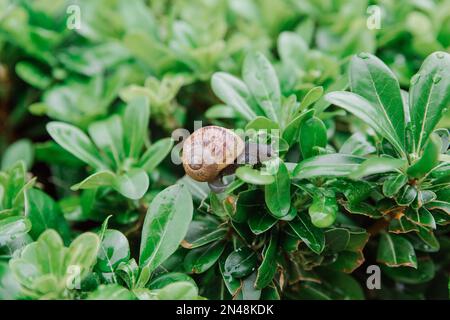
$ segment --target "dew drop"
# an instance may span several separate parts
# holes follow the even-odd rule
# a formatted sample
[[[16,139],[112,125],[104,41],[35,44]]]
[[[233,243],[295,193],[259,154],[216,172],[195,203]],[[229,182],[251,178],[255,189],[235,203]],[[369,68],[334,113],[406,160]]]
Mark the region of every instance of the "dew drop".
[[[438,74],[435,74],[433,77],[433,83],[435,84],[439,83],[442,78],[442,76]]]
[[[357,55],[357,56],[362,59],[368,59],[370,57],[368,53],[362,52]]]
[[[418,73],[414,75],[411,79],[411,85],[412,85],[416,84],[419,80],[420,78],[420,74]]]

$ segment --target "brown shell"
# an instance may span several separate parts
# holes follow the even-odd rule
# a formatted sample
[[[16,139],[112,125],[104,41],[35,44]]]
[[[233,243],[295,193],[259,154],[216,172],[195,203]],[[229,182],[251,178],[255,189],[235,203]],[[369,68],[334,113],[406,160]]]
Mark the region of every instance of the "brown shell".
[[[215,180],[221,171],[229,165],[233,163],[236,159],[244,150],[245,145],[242,139],[232,131],[218,126],[208,126],[199,129],[192,133],[184,142],[183,147],[182,162],[186,173],[195,180],[203,182],[211,182]]]

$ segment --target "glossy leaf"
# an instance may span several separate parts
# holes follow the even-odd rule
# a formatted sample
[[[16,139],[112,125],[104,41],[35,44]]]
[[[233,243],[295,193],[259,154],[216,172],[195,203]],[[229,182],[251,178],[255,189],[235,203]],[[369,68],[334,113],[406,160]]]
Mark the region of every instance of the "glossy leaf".
[[[350,174],[349,177],[356,180],[369,175],[377,174],[401,170],[405,168],[407,164],[406,160],[390,158],[377,158],[373,157],[375,158],[370,158],[362,163],[359,167]]]
[[[143,225],[141,242],[139,263],[141,267],[147,268],[152,271],[163,262],[176,250],[186,234],[190,222],[192,218],[193,207],[191,197],[186,188],[178,185],[174,185],[164,190],[154,198],[147,212]],[[175,227],[178,232],[171,232]]]
[[[327,101],[342,108],[351,113],[363,121],[373,129],[377,133],[389,141],[400,155],[404,155],[403,142],[399,141],[396,133],[393,127],[386,122],[385,117],[381,111],[370,103],[369,101],[357,94],[343,91],[337,91],[335,92],[329,93],[325,96]]]
[[[251,212],[248,218],[248,224],[252,232],[257,235],[264,233],[277,223],[277,219],[274,218],[264,210],[260,210],[259,212]]]
[[[243,247],[236,250],[230,254],[227,258],[225,262],[224,269],[225,272],[235,278],[241,278],[245,277],[251,273],[255,268],[257,260],[256,253],[247,247]]]
[[[130,249],[128,239],[118,230],[109,229],[105,231],[104,236],[101,242],[100,247],[97,258],[97,267],[100,271],[105,272],[114,272],[121,262],[126,262],[130,257]]]
[[[113,172],[105,170],[106,171],[100,171],[93,174],[89,176],[79,183],[71,187],[72,190],[76,191],[82,189],[93,189],[104,186],[108,186],[112,187],[114,184],[117,177]]]
[[[100,169],[104,167],[102,159],[97,156],[98,152],[93,143],[86,134],[76,127],[71,125],[60,122],[51,122],[47,124],[47,130],[53,139],[64,149],[72,154],[76,157],[94,168]]]
[[[188,272],[197,274],[202,273],[206,271],[213,266],[220,257],[223,251],[224,251],[225,245],[223,241],[219,241],[209,244],[190,250],[186,256],[184,260],[184,269]]]
[[[294,234],[298,237],[314,252],[318,254],[322,252],[324,248],[325,244],[325,239],[324,234],[322,230],[314,226],[308,218],[304,216],[304,213],[300,213],[294,220],[288,222],[289,225]]]
[[[166,138],[157,141],[149,147],[142,157],[140,161],[140,166],[144,169],[149,173],[153,172],[156,167],[165,159],[172,149],[173,145],[173,140],[170,138]]]
[[[367,53],[362,53],[352,57],[349,68],[350,70],[350,85],[353,92],[365,98],[370,103],[380,111],[378,112],[382,117],[378,120],[383,122],[389,128],[389,132],[395,133],[394,137],[398,142],[398,144],[404,148],[405,140],[405,117],[403,105],[403,101],[401,96],[399,83],[394,74],[379,58]]]
[[[236,171],[236,176],[242,180],[250,184],[263,185],[267,185],[271,184],[275,182],[275,177],[267,173],[248,167],[239,167]]]
[[[255,282],[255,289],[262,289],[268,286],[272,281],[276,271],[277,266],[277,262],[276,258],[278,243],[278,238],[276,234],[272,233],[269,241],[264,249],[262,253],[262,258],[263,258],[262,262],[257,271],[257,276]]]
[[[69,226],[64,218],[63,214],[59,207],[53,199],[43,192],[37,189],[32,189],[28,191],[28,202],[30,206],[28,216],[30,220],[32,227],[30,234],[35,240],[47,229],[55,229],[61,236],[62,234],[64,240],[68,240],[70,236]]]
[[[278,164],[278,168],[277,172],[274,176],[274,182],[265,186],[265,202],[271,213],[275,218],[281,218],[287,215],[289,211],[291,204],[290,179],[289,173],[286,166],[281,159]]]
[[[325,148],[327,141],[327,133],[326,128],[323,122],[319,118],[313,117],[301,123],[300,130],[299,144],[303,159],[309,158],[318,154],[317,148]]]
[[[279,109],[281,106],[281,98],[280,87],[276,73],[268,59],[261,52],[250,52],[245,58],[243,66],[243,78],[253,96],[264,111],[267,117],[277,122],[279,118]]]
[[[219,72],[214,74],[211,80],[211,85],[212,89],[217,96],[224,102],[228,105],[234,108],[237,113],[242,117],[247,120],[251,120],[255,118],[257,114],[251,107],[251,101],[252,97],[245,83],[235,77],[228,74],[221,72]]]
[[[137,158],[140,154],[148,132],[148,126],[150,114],[149,107],[149,103],[147,98],[142,96],[143,97],[138,97],[131,101],[127,107],[123,118],[124,138],[125,151],[128,157]]]
[[[409,93],[409,98],[411,119],[413,131],[414,147],[415,152],[419,152],[426,143],[430,134],[434,129],[443,114],[444,110],[448,105],[450,97],[450,80],[444,74],[450,70],[450,54],[443,52],[435,52],[428,57],[423,63],[418,73],[411,79],[411,87]]]
[[[149,179],[147,173],[143,170],[138,169],[116,176],[113,187],[116,190],[123,195],[128,198],[136,200],[142,198],[147,191],[149,186]]]
[[[407,240],[401,236],[386,233],[382,233],[380,239],[378,247],[377,260],[378,261],[387,265],[391,267],[406,266],[408,267],[417,268],[417,259],[412,244]]]
[[[356,169],[364,160],[364,158],[342,154],[330,154],[328,155],[321,155],[304,160],[296,166],[292,175],[296,179],[306,179],[323,176],[346,176]]]

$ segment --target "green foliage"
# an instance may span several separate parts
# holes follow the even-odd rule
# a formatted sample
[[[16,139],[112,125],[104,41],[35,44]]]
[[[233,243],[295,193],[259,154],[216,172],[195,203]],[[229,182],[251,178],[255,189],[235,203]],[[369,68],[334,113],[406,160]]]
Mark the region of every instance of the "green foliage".
[[[448,298],[447,290],[450,242],[450,113],[450,9],[448,1],[253,0],[131,1],[122,0],[72,1],[0,0],[0,299],[88,299],[149,300],[182,299],[410,299]],[[169,136],[176,128],[192,128],[195,120],[232,129],[245,129],[245,142],[269,144],[277,151],[269,160],[239,165],[234,175],[225,177],[226,191],[213,194],[207,184],[192,180],[175,161],[179,155],[178,133]],[[367,265],[381,265],[381,291],[366,287]],[[382,12],[381,29],[368,30],[369,5],[377,5]],[[67,10],[69,5],[80,6],[81,28],[72,25],[77,18]]]

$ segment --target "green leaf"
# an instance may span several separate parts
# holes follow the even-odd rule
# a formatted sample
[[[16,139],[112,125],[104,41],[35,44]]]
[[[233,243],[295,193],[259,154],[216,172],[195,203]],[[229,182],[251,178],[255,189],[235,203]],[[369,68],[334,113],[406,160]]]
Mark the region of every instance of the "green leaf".
[[[296,236],[300,238],[313,252],[319,254],[323,251],[325,244],[325,239],[324,234],[322,230],[314,226],[311,222],[305,215],[305,213],[301,213],[293,220],[288,222],[290,227]]]
[[[107,229],[101,242],[97,257],[97,262],[96,266],[101,272],[110,273],[114,272],[121,262],[125,262],[129,260],[130,256],[130,249],[129,245],[128,240],[120,231],[111,229]]]
[[[238,279],[233,278],[230,274],[226,273],[224,269],[225,260],[223,256],[222,257],[219,261],[219,270],[220,272],[226,287],[227,288],[229,293],[234,297],[241,286],[240,280]]]
[[[32,226],[30,220],[25,217],[15,216],[12,217],[8,217],[0,220],[0,246],[4,245],[7,242],[23,235],[30,231]]]
[[[224,238],[227,232],[226,226],[220,226],[218,221],[211,216],[196,216],[192,221],[189,226],[189,228],[185,238],[182,243],[182,246],[186,248],[191,249],[197,248]]]
[[[233,119],[238,118],[238,115],[233,108],[227,105],[223,104],[218,104],[208,108],[205,113],[205,117],[208,119]]]
[[[378,158],[379,157],[374,157],[368,159],[361,164],[357,169],[352,172],[349,176],[351,179],[358,180],[366,176],[383,173],[390,172],[396,172],[406,169],[407,161],[402,159],[398,159],[382,157]]]
[[[234,278],[243,278],[247,276],[252,273],[255,268],[257,261],[257,257],[254,251],[247,247],[241,247],[230,254],[226,259],[224,267],[225,273],[230,275]]]
[[[258,185],[268,185],[274,183],[275,179],[274,176],[267,174],[255,169],[253,169],[249,167],[239,167],[236,171],[236,176],[240,179],[246,182],[246,183]]]
[[[331,104],[327,99],[326,95],[331,92],[338,91],[343,91],[347,89],[349,85],[348,77],[346,74],[342,75],[329,85],[327,89],[325,91],[325,95],[324,95],[315,103],[314,108],[315,111],[317,115],[319,115],[325,111]]]
[[[63,214],[56,202],[52,198],[42,191],[37,189],[32,189],[28,191],[28,202],[29,206],[28,217],[30,220],[32,227],[30,234],[32,238],[36,239],[47,229],[54,229],[62,236],[64,240],[68,240],[70,236],[69,226],[64,218]]]
[[[335,270],[347,273],[351,273],[364,263],[365,259],[363,253],[360,251],[340,251],[336,259],[329,267]]]
[[[100,241],[99,237],[95,233],[86,232],[77,237],[68,248],[64,247],[61,237],[52,229],[48,229],[34,242],[29,244],[18,254],[10,260],[10,266],[17,279],[20,283],[27,297],[38,299],[36,298],[58,299],[67,298],[69,280],[75,280],[71,277],[75,271],[81,279],[86,277],[95,263]]]
[[[402,206],[407,206],[409,205],[415,200],[418,193],[416,188],[412,185],[406,184],[400,192],[400,196],[396,199],[398,204]]]
[[[333,195],[327,196],[329,195],[316,195],[313,200],[313,202],[309,208],[308,211],[313,225],[319,228],[326,228],[332,225],[336,219],[338,208],[335,196]]]
[[[282,138],[291,146],[292,145],[298,141],[298,139],[300,128],[301,123],[307,119],[311,118],[314,114],[314,110],[309,110],[305,112],[304,112],[297,116],[288,123],[285,128],[282,134]]]
[[[102,159],[97,156],[98,152],[94,145],[86,134],[75,126],[60,122],[51,122],[47,124],[47,130],[52,138],[62,147],[76,157],[94,168],[98,169],[105,168]]]
[[[419,259],[417,269],[412,269],[408,267],[398,267],[390,268],[392,267],[383,266],[382,270],[387,276],[396,281],[408,284],[419,284],[428,282],[433,279],[435,275],[436,269],[435,265],[431,259]]]
[[[209,244],[190,250],[186,256],[184,260],[184,268],[186,272],[198,274],[202,273],[206,271],[214,265],[220,257],[225,248],[225,243],[222,241],[218,241],[213,243]]]
[[[20,285],[14,276],[7,262],[0,262],[0,300],[13,300],[21,298],[21,289]]]
[[[350,155],[340,154],[329,154],[325,155],[322,155],[306,159],[299,163],[295,168],[292,175],[296,179],[306,179],[323,176],[328,176],[332,177],[339,176],[346,176],[356,169],[366,159],[364,158]]]
[[[417,260],[414,249],[411,243],[403,237],[398,235],[389,234],[384,232],[381,235],[378,247],[377,261],[385,264],[390,267],[406,266],[408,267],[417,268]]]
[[[94,189],[103,186],[114,186],[115,181],[117,177],[113,172],[109,171],[100,171],[98,172],[93,174],[88,177],[81,182],[77,184],[72,186],[71,189],[75,191],[82,189]]]
[[[234,108],[237,113],[243,118],[249,121],[254,119],[258,114],[251,108],[252,102],[252,97],[247,87],[244,82],[233,76],[223,72],[217,72],[212,76],[211,81],[211,85],[212,89],[217,96],[224,102],[228,105]]]
[[[159,276],[154,279],[152,279],[148,286],[151,289],[160,289],[168,285],[169,284],[176,282],[185,281],[195,284],[194,280],[191,277],[184,273],[175,272],[171,272],[169,273],[163,274]]]
[[[323,281],[327,285],[320,285],[320,287],[325,287],[328,292],[328,294],[332,299],[347,300],[360,300],[364,299],[364,292],[361,286],[355,278],[350,275],[340,272],[332,271],[327,269],[320,272],[320,276]]]
[[[147,191],[149,186],[149,179],[147,173],[143,170],[139,169],[135,169],[117,176],[116,176],[113,187],[116,190],[124,196],[131,199],[135,200],[139,199],[143,197]]]
[[[262,116],[258,116],[247,124],[245,128],[246,131],[252,130],[252,129],[256,131],[262,130],[266,130],[270,133],[270,130],[279,130],[279,124],[267,118]]]
[[[399,142],[397,135],[392,126],[386,123],[385,117],[381,111],[364,98],[354,93],[342,91],[330,92],[325,96],[326,100],[331,103],[342,108],[351,113],[363,121],[373,129],[377,133],[391,143],[395,149],[400,155],[405,156],[405,152],[403,146],[403,142]]]
[[[130,288],[135,288],[136,286],[139,274],[139,268],[134,258],[131,259],[125,262],[121,262],[117,267],[115,271],[116,275]]]
[[[383,189],[383,194],[388,197],[391,197],[397,194],[403,186],[407,183],[408,179],[406,175],[402,174],[397,174],[390,177],[384,181],[382,191]]]
[[[123,129],[121,120],[119,116],[114,115],[105,120],[95,122],[90,125],[88,129],[90,136],[98,148],[104,152],[109,158],[116,167],[118,167],[124,158],[123,139]]]
[[[123,37],[124,44],[135,56],[141,60],[152,69],[159,73],[172,68],[176,63],[176,59],[175,54],[160,42],[155,40],[149,33],[147,29],[136,28],[131,30]]]
[[[403,105],[403,101],[401,96],[399,83],[394,74],[379,58],[367,53],[362,53],[352,57],[350,64],[350,84],[352,92],[356,93],[364,98],[372,105],[378,109],[378,113],[383,117],[378,120],[383,122],[389,129],[388,131],[394,133],[394,136],[400,146],[404,149],[405,141],[405,117]]]
[[[281,95],[279,82],[275,70],[267,58],[261,52],[249,52],[245,58],[243,65],[243,78],[250,91],[268,118],[276,122],[279,120],[279,113],[281,105]]]
[[[360,132],[356,132],[345,141],[339,150],[339,153],[350,154],[358,156],[364,156],[371,153],[375,152],[376,148],[372,144],[368,142],[366,137]]]
[[[140,166],[144,169],[149,173],[153,172],[156,167],[163,161],[170,152],[172,148],[174,143],[172,138],[165,138],[159,140],[150,146],[147,150],[142,157],[140,161]]]
[[[420,158],[415,161],[408,169],[407,172],[409,176],[418,179],[422,178],[424,176],[434,169],[439,163],[439,159],[441,151],[442,146],[442,142],[440,138],[437,134],[432,133],[429,138],[423,149],[423,152]]]
[[[426,208],[422,207],[418,209],[415,209],[410,207],[406,209],[405,216],[406,218],[415,224],[417,224],[423,227],[428,227],[434,229],[436,229],[436,224],[432,214]]]
[[[24,61],[20,61],[15,65],[15,70],[18,76],[23,80],[29,84],[41,90],[44,90],[51,84],[52,80],[44,70],[43,70],[36,64]]]
[[[91,293],[87,296],[87,300],[135,300],[136,298],[134,294],[125,288],[117,284],[112,284],[108,285],[102,285],[98,287],[95,291]]]
[[[301,109],[305,109],[307,108],[316,102],[322,97],[324,91],[323,88],[324,87],[318,86],[309,90],[306,94],[301,101]]]
[[[278,37],[277,46],[278,51],[281,61],[286,64],[291,68],[300,68],[304,69],[306,63],[305,58],[308,51],[309,50],[308,45],[303,38],[296,33],[287,31],[281,33]]]
[[[193,208],[191,195],[186,188],[179,185],[175,185],[165,189],[154,198],[147,212],[144,222],[142,232],[139,263],[141,267],[145,267],[152,271],[167,259],[176,250],[186,234],[192,218]]]
[[[255,283],[257,275],[257,274],[258,273],[254,272],[253,273],[241,281],[241,285],[239,295],[238,293],[237,299],[246,300],[259,300],[261,296],[261,290],[257,289],[256,290]]]
[[[8,147],[4,152],[2,157],[1,166],[1,170],[6,170],[14,165],[17,161],[21,160],[24,161],[28,170],[30,169],[33,163],[34,157],[34,150],[33,145],[31,141],[27,139],[21,139],[8,146]]]
[[[265,202],[271,213],[275,218],[281,218],[287,215],[289,211],[291,203],[290,180],[289,173],[286,166],[280,158],[278,165],[278,169],[276,174],[274,177],[274,182],[265,186]]]
[[[253,233],[257,235],[264,233],[277,223],[277,219],[274,218],[264,210],[259,210],[255,212],[254,210],[250,210],[253,211],[250,213],[247,221],[250,228]]]
[[[95,234],[91,232],[85,232],[77,237],[70,245],[67,251],[65,260],[64,261],[66,266],[71,266],[75,265],[80,267],[82,271],[81,276],[85,276],[92,267],[96,261],[100,245],[100,241],[99,237]]]
[[[148,135],[148,128],[150,113],[148,98],[143,96],[139,96],[130,101],[125,111],[123,119],[124,136],[125,152],[127,156],[136,159],[140,156],[145,140]]]
[[[257,271],[257,276],[255,282],[255,289],[262,289],[268,286],[272,281],[276,271],[277,265],[276,254],[277,256],[278,241],[277,237],[273,232],[270,237],[269,241],[266,245],[262,253],[262,262],[259,267]]]
[[[447,108],[450,100],[450,79],[447,75],[450,70],[450,54],[443,52],[436,52],[428,56],[423,63],[418,73],[411,80],[411,87],[409,93],[409,102],[414,144],[414,151],[418,154],[426,143],[429,136],[436,126],[443,115],[445,108]]]
[[[320,119],[316,117],[311,118],[302,122],[300,126],[300,130],[299,143],[303,159],[306,159],[316,155],[318,156],[317,147],[321,148],[325,148],[327,143],[327,132],[326,128],[324,124]]]
[[[412,240],[415,249],[426,252],[438,252],[440,248],[440,243],[436,236],[434,235],[433,231],[428,228],[423,227],[419,225],[417,225],[419,231],[417,235],[418,237],[414,240]]]
[[[168,285],[161,289],[157,292],[157,296],[159,300],[196,300],[198,297],[198,290],[196,286],[191,282],[184,281],[180,282],[176,282]]]
[[[237,222],[245,222],[253,212],[254,213],[264,212],[266,210],[263,206],[263,195],[261,190],[255,189],[251,189],[240,192],[236,201],[230,197],[228,201],[224,201],[225,208],[232,219]]]

